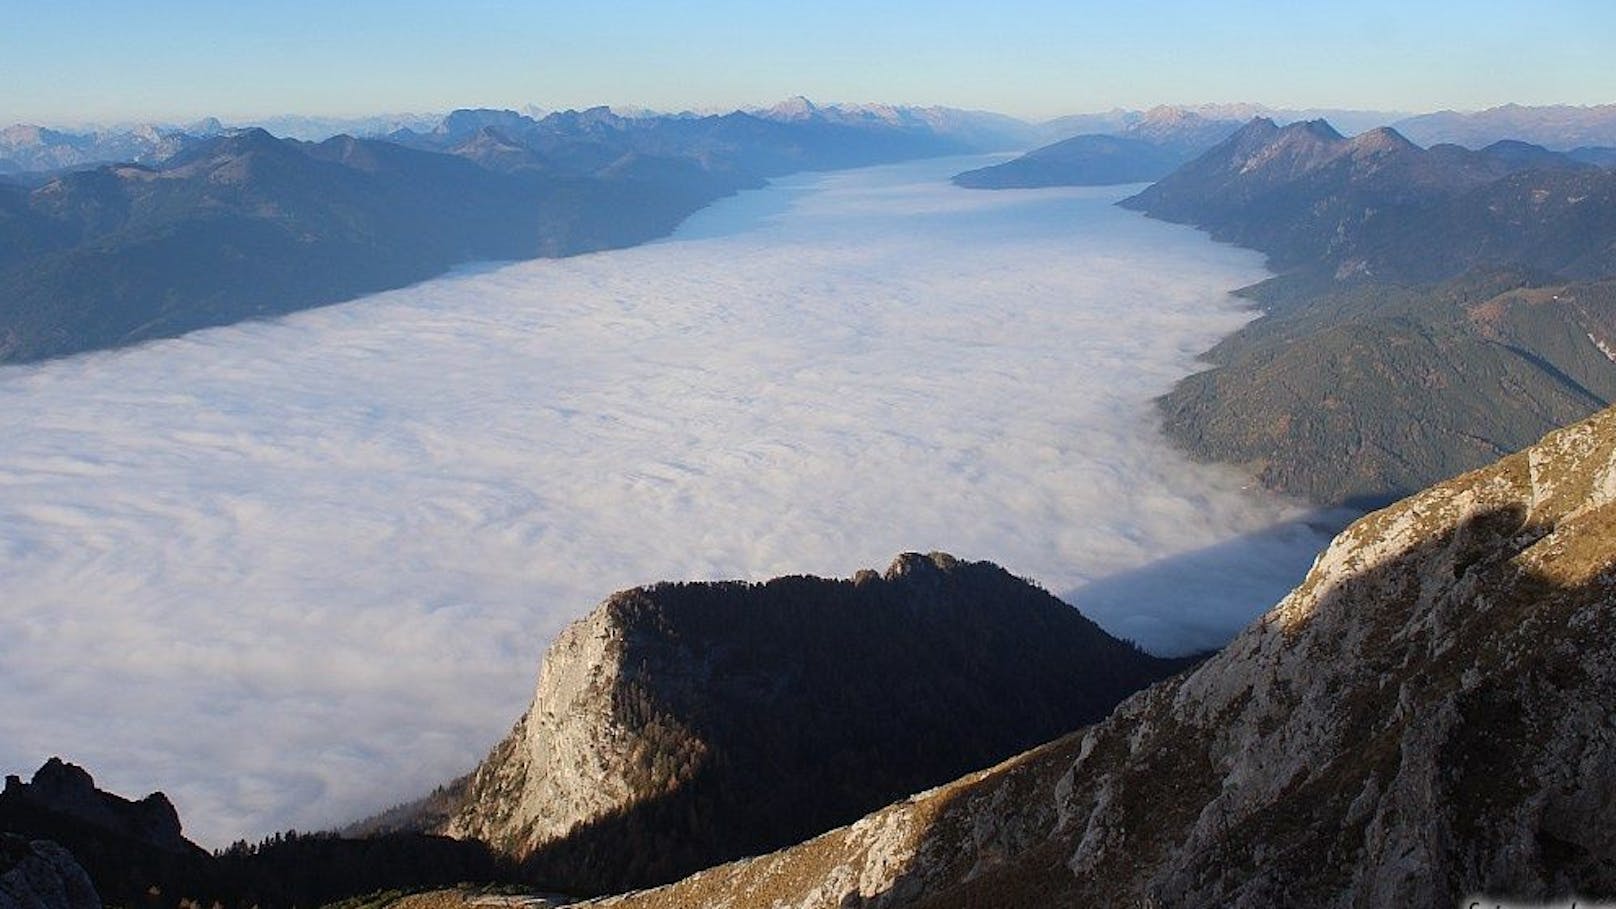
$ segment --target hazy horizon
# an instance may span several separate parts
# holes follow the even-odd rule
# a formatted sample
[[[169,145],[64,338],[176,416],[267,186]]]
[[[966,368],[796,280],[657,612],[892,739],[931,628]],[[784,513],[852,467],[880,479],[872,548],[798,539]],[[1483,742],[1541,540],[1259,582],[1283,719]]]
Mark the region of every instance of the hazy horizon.
[[[388,110],[324,113],[282,111],[266,114],[235,116],[206,112],[184,117],[29,120],[0,118],[0,127],[25,126],[65,131],[113,131],[148,126],[181,129],[212,119],[229,129],[244,129],[289,121],[352,123],[383,121],[434,123],[456,110],[504,110],[538,118],[554,113],[605,107],[621,115],[676,116],[690,114],[701,116],[750,111],[764,112],[779,104],[802,98],[821,108],[848,107],[939,108],[978,114],[1004,116],[1034,127],[1064,118],[1098,117],[1121,112],[1147,112],[1154,108],[1187,109],[1250,109],[1258,111],[1305,113],[1309,115],[1348,114],[1358,118],[1382,114],[1387,119],[1377,125],[1391,125],[1395,120],[1435,113],[1477,114],[1501,108],[1518,107],[1587,110],[1616,107],[1616,98],[1607,102],[1522,104],[1511,100],[1479,108],[1400,109],[1312,105],[1298,106],[1267,103],[1261,100],[1163,101],[1135,106],[1069,110],[1046,117],[1023,117],[1006,111],[946,104],[911,104],[880,99],[823,99],[794,94],[764,102],[736,107],[710,106],[697,108],[657,109],[607,100],[570,106],[545,106],[532,102],[509,104],[463,104],[438,110]]]
[[[864,4],[835,0],[808,8],[699,2],[671,7],[639,0],[621,0],[565,9],[482,0],[458,4],[387,4],[374,0],[335,5],[298,0],[272,5],[201,6],[193,0],[76,0],[19,7],[0,36],[0,79],[12,89],[0,103],[0,122],[181,122],[209,116],[246,121],[286,115],[352,117],[371,111],[435,111],[468,106],[578,108],[604,103],[673,111],[765,105],[793,96],[997,111],[1029,120],[1182,101],[1187,98],[1253,100],[1277,107],[1408,111],[1479,110],[1505,103],[1586,105],[1616,102],[1616,76],[1606,59],[1616,8],[1588,0],[1532,6],[1505,2],[1405,4],[1388,0],[1296,6],[1277,16],[1270,5],[1252,2],[1209,4],[1178,0],[1132,5],[1016,0],[991,9],[955,2]]]

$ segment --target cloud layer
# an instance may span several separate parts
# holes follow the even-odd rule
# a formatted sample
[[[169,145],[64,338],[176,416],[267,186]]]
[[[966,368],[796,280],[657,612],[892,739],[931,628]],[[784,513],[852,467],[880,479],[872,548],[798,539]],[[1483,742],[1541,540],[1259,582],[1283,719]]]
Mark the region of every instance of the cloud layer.
[[[630,251],[477,269],[344,305],[135,348],[0,371],[0,763],[22,773],[56,752],[88,766],[102,784],[136,796],[159,786],[176,798],[189,833],[210,844],[350,820],[465,772],[524,709],[538,659],[555,632],[615,589],[660,579],[763,578],[782,573],[849,574],[911,548],[993,560],[1066,596],[1113,631],[1172,652],[1218,644],[1293,584],[1323,541],[1294,504],[1253,496],[1230,471],[1189,464],[1161,442],[1148,401],[1194,367],[1194,355],[1248,318],[1224,292],[1263,276],[1258,257],[1114,208],[1115,190],[969,192],[947,185],[957,160],[795,178],[702,211],[672,239]]]

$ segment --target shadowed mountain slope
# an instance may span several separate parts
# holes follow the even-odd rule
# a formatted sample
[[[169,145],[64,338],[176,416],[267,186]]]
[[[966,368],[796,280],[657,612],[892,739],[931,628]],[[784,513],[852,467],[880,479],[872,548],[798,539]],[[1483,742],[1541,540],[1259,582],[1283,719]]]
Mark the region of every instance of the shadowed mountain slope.
[[[752,116],[623,118],[603,109],[562,112],[537,120],[508,111],[456,111],[431,132],[397,131],[389,141],[338,136],[316,144],[277,139],[259,128],[189,142],[167,159],[148,165],[121,164],[61,174],[34,184],[0,183],[0,363],[27,361],[177,335],[194,329],[277,315],[417,282],[469,261],[561,256],[634,245],[666,235],[691,213],[721,197],[792,171],[849,167],[972,150],[970,142],[927,127],[925,120],[774,121]]]
[[[1068,605],[991,564],[906,553],[883,575],[864,571],[850,581],[791,576],[764,583],[662,584],[618,594],[564,632],[546,655],[532,707],[465,785],[464,801],[443,830],[455,836],[476,836],[525,861],[527,879],[565,892],[598,892],[664,881],[723,860],[788,844],[841,824],[895,798],[980,768],[1105,714],[1123,697],[1187,664],[1156,658],[1111,637]]]
[[[466,159],[342,136],[314,146],[290,142],[254,130],[198,144],[154,168],[121,165],[68,174],[30,192],[0,191],[0,234],[11,240],[0,254],[0,361],[23,361],[179,334],[193,329],[289,312],[431,277],[462,261],[568,254],[637,243],[665,234],[690,212],[746,183],[680,172],[675,179],[638,173],[556,177],[497,174]]]

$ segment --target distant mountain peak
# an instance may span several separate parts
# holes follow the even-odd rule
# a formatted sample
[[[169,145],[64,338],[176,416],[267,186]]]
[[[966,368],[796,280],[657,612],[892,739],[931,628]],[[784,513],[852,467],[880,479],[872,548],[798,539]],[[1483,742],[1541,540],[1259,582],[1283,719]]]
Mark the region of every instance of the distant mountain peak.
[[[1169,105],[1159,105],[1146,111],[1139,123],[1177,124],[1192,123],[1209,119],[1190,109]]]
[[[530,118],[513,110],[482,108],[464,108],[453,111],[446,116],[432,132],[437,135],[448,135],[452,136],[472,133],[485,126],[493,125],[506,127],[535,122]]]
[[[805,96],[797,95],[786,99],[774,105],[763,112],[765,118],[785,121],[799,121],[812,119],[821,114],[821,109]]]
[[[1384,126],[1361,133],[1349,140],[1354,153],[1393,153],[1420,150],[1418,146],[1393,128],[1388,126]]]
[[[1256,140],[1265,142],[1278,133],[1280,129],[1273,120],[1265,116],[1254,116],[1231,136],[1231,140],[1242,143]]]
[[[1332,126],[1326,119],[1315,119],[1295,122],[1282,128],[1281,132],[1291,135],[1305,135],[1326,142],[1337,142],[1346,138]]]

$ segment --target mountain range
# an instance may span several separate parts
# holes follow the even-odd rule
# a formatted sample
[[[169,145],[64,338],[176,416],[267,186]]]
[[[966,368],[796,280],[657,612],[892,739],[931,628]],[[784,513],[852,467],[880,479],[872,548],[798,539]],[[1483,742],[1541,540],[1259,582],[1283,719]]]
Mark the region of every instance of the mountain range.
[[[636,243],[665,234],[691,211],[756,179],[709,173],[691,165],[667,176],[635,170],[526,176],[497,173],[463,157],[420,151],[391,143],[339,137],[314,146],[276,139],[260,129],[201,142],[153,167],[118,165],[66,174],[36,189],[0,192],[0,361],[18,362],[113,346],[329,303],[431,277],[462,261],[562,255]]]
[[[985,112],[878,105],[819,105],[797,97],[768,109],[719,115],[620,113],[607,108],[562,112],[457,110],[426,130],[424,117],[373,118],[348,125],[393,131],[373,139],[277,140],[261,129],[227,131],[214,119],[182,128],[139,127],[82,134],[21,125],[1,133],[0,193],[0,362],[20,362],[125,344],[249,318],[272,316],[422,280],[468,260],[565,255],[638,243],[667,233],[689,213],[726,194],[780,174],[1019,146],[1071,124],[1040,126]],[[1078,135],[1005,164],[958,176],[960,185],[991,187],[1085,184],[1156,179],[1232,131],[1230,115],[1256,109],[1248,104],[1110,112],[1094,122],[1117,123],[1116,135]],[[1548,189],[1567,199],[1598,188],[1597,165],[1616,159],[1602,139],[1603,108],[1514,108],[1428,121],[1472,124],[1472,135],[1522,122],[1555,123],[1562,141],[1587,141],[1559,161],[1590,169]],[[1586,236],[1590,262],[1548,265],[1572,278],[1602,271],[1598,237],[1572,218],[1537,221],[1564,227],[1560,235],[1521,234],[1521,249],[1486,249],[1490,256],[1541,258],[1547,249],[1568,250]],[[1457,146],[1438,146],[1416,178],[1535,166],[1518,142],[1493,145],[1466,161]],[[1421,214],[1437,226],[1476,222],[1482,231],[1513,198],[1489,199],[1478,193]],[[468,161],[503,179],[380,148],[383,143]],[[1379,244],[1382,258],[1414,249],[1395,233],[1369,230],[1364,242]],[[1428,227],[1397,212],[1373,225],[1401,224],[1412,233]],[[1155,199],[1153,213],[1189,221],[1206,214],[1171,213],[1168,199]],[[320,122],[281,124],[281,128],[318,136]],[[1363,142],[1393,141],[1385,131],[1372,131]],[[1449,261],[1431,261],[1429,272],[1451,271]],[[1231,237],[1261,246],[1261,237]]]
[[[57,171],[105,163],[129,163],[152,164],[177,153],[192,144],[222,131],[216,120],[193,125],[189,128],[142,125],[126,129],[78,132],[19,124],[0,129],[0,175],[42,171]]]
[[[954,182],[963,187],[993,189],[1119,184],[1156,181],[1206,151],[1247,122],[1258,119],[1281,124],[1328,121],[1344,127],[1348,134],[1377,132],[1388,127],[1398,136],[1408,135],[1425,144],[1459,145],[1479,149],[1490,145],[1499,156],[1508,156],[1510,147],[1544,146],[1564,151],[1569,159],[1604,167],[1616,163],[1616,107],[1524,107],[1513,105],[1472,113],[1443,112],[1412,117],[1388,112],[1277,110],[1254,104],[1220,105],[1160,106],[1145,112],[1117,110],[1102,114],[1061,118],[1043,125],[1045,131],[1061,138],[1005,163],[956,175]]]
[[[1401,132],[1420,144],[1452,143],[1472,147],[1479,147],[1504,139],[1516,139],[1558,150],[1569,151],[1583,147],[1616,147],[1616,104],[1584,106],[1564,105],[1531,106],[1507,104],[1479,111],[1459,112],[1448,110],[1409,117],[1390,122]]]
[[[989,563],[910,553],[854,578],[653,585],[614,594],[549,647],[529,709],[473,773],[339,835],[288,833],[209,854],[184,838],[178,812],[160,793],[135,801],[100,791],[86,771],[56,758],[0,794],[0,907],[237,906],[541,906],[531,888],[617,894],[590,904],[613,907],[1167,905],[1448,905],[1616,899],[1616,613],[1616,176],[1585,148],[1574,154],[1516,140],[1423,148],[1389,126],[1346,137],[1321,119],[1281,125],[1262,117],[1212,139],[1213,120],[1177,113],[1125,125],[1135,146],[1082,141],[1046,161],[1084,167],[1201,130],[1209,146],[1123,205],[1262,251],[1278,276],[1240,292],[1262,311],[1160,402],[1169,435],[1198,456],[1242,464],[1271,488],[1377,509],[1341,532],[1295,589],[1215,656],[1170,662],[1113,638],[1045,591]],[[628,116],[603,108],[544,115],[472,109],[380,139],[283,140],[256,129],[197,139],[152,164],[120,164],[0,184],[0,359],[28,360],[282,312],[428,276],[467,259],[571,254],[660,236],[696,207],[775,174],[961,151],[990,120],[792,102],[762,114]],[[485,886],[400,896],[469,880]]]
[[[385,139],[332,138],[316,144],[278,139],[258,128],[193,141],[155,164],[114,164],[0,184],[0,362],[21,362],[115,346],[322,305],[430,278],[461,262],[567,255],[633,245],[665,235],[689,214],[723,196],[781,174],[963,152],[973,147],[910,118],[895,124],[876,118],[852,122],[820,116],[786,122],[747,115],[626,118],[601,108],[550,114],[540,121],[511,111],[455,111],[426,133],[401,128]]]
[[[1501,141],[1474,151],[1450,144],[1422,149],[1391,128],[1378,128],[1347,139],[1322,120],[1280,126],[1258,118],[1216,147],[1121,204],[1158,218],[1198,225],[1218,239],[1262,250],[1275,270],[1326,272],[1337,278],[1359,277],[1400,282],[1442,280],[1484,263],[1522,265],[1575,277],[1599,276],[1616,270],[1616,255],[1608,245],[1616,230],[1616,212],[1607,204],[1616,174],[1565,155],[1517,141]]]
[[[1262,315],[1208,352],[1213,369],[1182,380],[1161,402],[1168,435],[1199,457],[1242,464],[1268,486],[1326,503],[1374,507],[1499,456],[1615,400],[1608,351],[1616,350],[1616,317],[1607,276],[1616,275],[1616,173],[1537,146],[1505,140],[1474,151],[1449,144],[1423,149],[1387,127],[1346,138],[1321,120],[1283,126],[1260,119],[1122,204],[1166,220],[1195,224],[1220,239],[1262,250],[1279,276],[1240,292],[1261,307]]]

